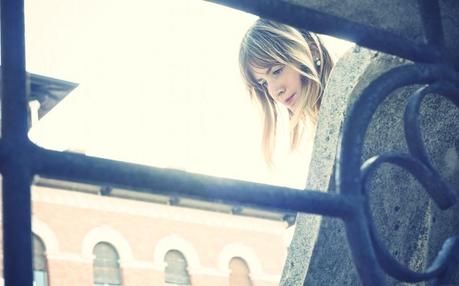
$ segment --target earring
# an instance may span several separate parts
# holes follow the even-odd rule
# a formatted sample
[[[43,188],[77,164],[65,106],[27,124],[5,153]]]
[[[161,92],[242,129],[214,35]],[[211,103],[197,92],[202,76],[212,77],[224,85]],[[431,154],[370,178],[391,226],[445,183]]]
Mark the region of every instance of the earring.
[[[318,58],[317,57],[314,61],[317,67],[320,67],[321,63],[320,59]]]

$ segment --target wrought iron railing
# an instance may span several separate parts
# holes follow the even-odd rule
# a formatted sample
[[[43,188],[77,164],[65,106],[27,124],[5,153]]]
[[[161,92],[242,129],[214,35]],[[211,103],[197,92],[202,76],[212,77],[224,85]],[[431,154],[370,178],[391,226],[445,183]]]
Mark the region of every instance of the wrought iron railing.
[[[457,194],[444,183],[430,162],[422,143],[417,122],[419,103],[426,94],[435,93],[446,97],[459,107],[459,73],[445,63],[442,29],[438,1],[419,1],[428,44],[415,44],[399,36],[373,28],[353,24],[336,17],[305,8],[301,9],[284,1],[231,1],[213,1],[313,31],[341,37],[349,35],[359,39],[358,44],[367,47],[409,59],[417,63],[393,69],[372,82],[356,101],[345,121],[337,167],[336,184],[340,193],[327,193],[310,190],[300,191],[292,189],[198,175],[90,157],[78,154],[46,150],[33,144],[27,137],[28,127],[27,88],[25,68],[24,19],[24,4],[22,0],[1,0],[2,107],[1,111],[2,129],[0,144],[0,169],[3,179],[3,228],[4,274],[6,285],[32,285],[31,214],[31,200],[30,187],[34,174],[66,180],[118,186],[162,194],[186,196],[201,200],[253,206],[290,212],[303,212],[339,218],[343,220],[354,263],[364,285],[382,285],[385,273],[403,281],[413,282],[433,279],[440,283],[458,268],[459,237],[453,237],[445,241],[442,249],[435,260],[425,273],[416,273],[404,267],[391,256],[380,240],[372,220],[364,183],[367,177],[383,162],[401,166],[418,179],[438,206],[444,210],[456,203]],[[386,154],[372,158],[362,164],[361,159],[363,139],[372,116],[379,104],[396,88],[413,84],[423,84],[427,86],[417,91],[408,104],[405,116],[406,132],[418,139],[409,141],[409,154]]]

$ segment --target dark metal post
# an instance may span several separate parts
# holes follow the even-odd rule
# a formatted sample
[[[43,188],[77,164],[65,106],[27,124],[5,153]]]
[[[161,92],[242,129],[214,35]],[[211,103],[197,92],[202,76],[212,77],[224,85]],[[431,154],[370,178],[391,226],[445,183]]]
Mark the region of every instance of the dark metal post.
[[[438,0],[418,0],[419,7],[424,30],[427,43],[433,46],[442,50],[444,49],[444,36],[441,17],[440,6]]]
[[[2,193],[3,203],[3,240],[4,262],[4,276],[6,285],[32,285],[33,280],[32,263],[31,230],[31,210],[30,191],[31,173],[29,169],[27,150],[28,113],[26,92],[24,21],[24,0],[1,0],[1,49],[2,71],[2,106],[1,110],[2,124],[2,153],[8,155],[2,157],[3,189]]]

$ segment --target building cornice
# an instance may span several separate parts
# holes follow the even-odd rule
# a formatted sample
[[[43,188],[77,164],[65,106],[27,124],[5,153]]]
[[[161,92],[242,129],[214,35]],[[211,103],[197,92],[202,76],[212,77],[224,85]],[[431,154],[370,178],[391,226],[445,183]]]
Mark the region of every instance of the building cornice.
[[[163,205],[155,203],[111,197],[101,196],[79,192],[62,190],[40,186],[32,186],[32,200],[36,203],[46,203],[78,208],[112,212],[158,219],[170,220],[180,222],[208,226],[216,228],[223,228],[277,235],[283,236],[287,227],[287,223],[282,221],[276,221],[258,218],[243,216],[238,216],[224,213],[212,212],[210,216],[208,211],[177,206]]]

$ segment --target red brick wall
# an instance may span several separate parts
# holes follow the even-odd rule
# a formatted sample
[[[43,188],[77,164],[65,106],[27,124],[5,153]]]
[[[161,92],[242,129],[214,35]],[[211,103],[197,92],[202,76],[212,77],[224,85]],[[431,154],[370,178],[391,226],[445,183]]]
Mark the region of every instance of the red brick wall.
[[[272,277],[280,276],[286,255],[286,246],[283,240],[282,230],[286,227],[285,223],[205,211],[160,205],[123,199],[104,197],[88,194],[41,188],[34,188],[33,217],[47,226],[55,236],[58,246],[57,252],[53,253],[52,246],[45,237],[41,237],[49,252],[49,273],[51,286],[62,285],[71,286],[92,285],[92,268],[91,257],[83,257],[84,239],[93,229],[103,227],[115,231],[122,236],[129,246],[132,256],[129,258],[123,257],[123,251],[118,249],[121,261],[123,285],[163,285],[164,278],[163,269],[154,263],[155,252],[160,241],[166,237],[174,235],[192,245],[200,262],[198,268],[189,261],[189,269],[193,285],[203,286],[228,285],[227,269],[219,269],[219,258],[226,245],[240,244],[249,249],[256,257],[262,270],[256,277],[263,276],[262,280],[254,280],[254,286],[269,286],[279,284]]]

